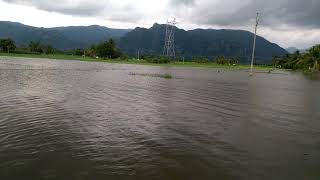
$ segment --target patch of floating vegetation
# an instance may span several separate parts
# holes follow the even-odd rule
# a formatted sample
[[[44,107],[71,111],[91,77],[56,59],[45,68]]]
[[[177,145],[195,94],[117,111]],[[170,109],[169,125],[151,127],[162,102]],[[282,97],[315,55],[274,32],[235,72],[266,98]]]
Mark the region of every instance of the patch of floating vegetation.
[[[171,79],[174,77],[170,74],[168,73],[163,74],[159,74],[145,73],[136,73],[130,72],[129,75],[136,76],[143,76],[154,77],[167,79]]]

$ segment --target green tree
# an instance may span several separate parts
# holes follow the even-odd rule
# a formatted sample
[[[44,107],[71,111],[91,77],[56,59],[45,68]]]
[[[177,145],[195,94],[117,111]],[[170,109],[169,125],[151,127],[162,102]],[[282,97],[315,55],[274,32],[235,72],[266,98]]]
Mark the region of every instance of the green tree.
[[[96,45],[92,45],[89,49],[86,50],[86,54],[87,56],[96,57],[97,56]]]
[[[240,57],[237,56],[235,57],[230,58],[229,63],[229,64],[234,65],[240,64],[239,63],[240,61]]]
[[[302,54],[298,51],[292,54],[287,54],[286,56],[282,57],[274,57],[273,60],[273,65],[277,67],[288,69],[294,69],[294,70],[298,69],[312,71],[320,71],[320,45],[316,45],[309,49],[306,53]]]
[[[274,67],[281,68],[283,67],[284,62],[283,58],[278,56],[274,56],[272,59],[272,64]]]
[[[311,67],[312,71],[320,71],[320,45],[315,45],[317,46],[314,46],[308,51],[309,55],[308,59],[309,64],[308,64],[310,69]]]
[[[55,50],[51,45],[41,44],[38,40],[37,42],[31,41],[30,43],[29,41],[28,47],[29,51],[33,52],[34,53],[39,53],[50,54],[54,54],[56,52],[56,48]]]
[[[228,64],[228,60],[223,56],[218,56],[214,61],[215,63],[223,65],[226,64]]]
[[[73,49],[73,55],[79,56],[83,56],[84,54],[84,52],[85,50],[81,48],[75,48],[77,49]]]
[[[170,58],[169,58],[165,56],[160,56],[148,54],[145,55],[144,56],[143,54],[142,59],[146,60],[146,62],[151,63],[162,64],[166,64],[170,63]]]
[[[116,45],[115,41],[111,38],[110,40],[109,38],[109,43],[111,46],[116,47]]]
[[[52,46],[48,45],[41,45],[41,49],[44,54],[54,54],[55,52],[55,50]]]
[[[8,52],[9,54],[11,50],[12,51],[16,49],[16,47],[15,43],[12,39],[8,38],[9,39],[1,39],[0,42],[0,47],[2,50]]]
[[[114,59],[115,58],[119,58],[121,56],[121,52],[116,46],[116,44],[114,40],[112,39],[108,40],[110,41],[106,41],[97,45],[95,49],[96,50],[96,54],[100,57],[105,58],[110,58]]]
[[[315,46],[314,46],[308,50],[309,54],[313,57],[319,59],[320,59],[320,44]]]
[[[38,40],[37,42],[31,41],[28,46],[30,51],[32,52],[43,53],[42,46],[41,48],[41,44]]]

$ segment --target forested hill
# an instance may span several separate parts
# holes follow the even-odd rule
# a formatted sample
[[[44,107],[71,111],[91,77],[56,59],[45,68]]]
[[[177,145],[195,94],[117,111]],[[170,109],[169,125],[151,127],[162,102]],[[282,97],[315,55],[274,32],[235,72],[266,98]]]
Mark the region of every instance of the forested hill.
[[[58,49],[63,50],[69,50],[75,48],[86,48],[91,45],[105,40],[111,38],[118,39],[125,34],[131,30],[127,29],[113,29],[105,27],[99,26],[72,26],[68,27],[46,28],[41,28],[24,25],[20,23],[12,22],[8,22],[0,21],[0,38],[10,38],[14,40],[18,46],[25,46],[31,41],[38,41],[45,44],[50,45]]]
[[[111,38],[116,39],[121,50],[127,54],[132,56],[136,56],[138,49],[142,54],[154,54],[158,55],[162,54],[164,43],[166,25],[154,24],[150,29],[142,28],[135,28],[134,30],[126,29],[115,29],[99,26],[77,26],[50,28],[39,28],[25,25],[13,22],[0,22],[0,38],[10,38],[14,40],[18,46],[27,46],[30,41],[38,41],[44,44],[50,45],[57,49],[64,50],[70,50],[76,48],[87,48],[92,45]],[[251,32],[239,30],[221,30],[205,29],[185,30],[176,28],[175,32],[176,50],[178,56],[189,58],[196,58],[205,57],[211,60],[217,56],[234,57],[239,57],[243,63],[247,63],[251,57],[253,36]],[[258,63],[265,64],[270,64],[273,56],[282,56],[288,52],[276,44],[272,43],[261,37],[257,37],[257,50],[256,54]]]
[[[202,29],[197,29],[188,31],[181,29],[176,29],[175,34],[176,47],[177,55],[183,56],[187,58],[198,57],[205,57],[211,59],[217,56],[233,57],[236,56],[240,57],[242,62],[245,63],[249,61],[252,52],[253,36],[251,32],[240,30],[224,30]],[[142,53],[148,53],[161,54],[163,49],[166,25],[155,24],[150,29],[142,28],[136,28],[121,38],[120,47],[123,51],[130,55],[136,54],[138,50]],[[273,56],[279,56],[287,54],[287,51],[276,44],[272,43],[261,37],[257,37],[257,46],[256,55],[259,63],[263,63],[270,64]]]

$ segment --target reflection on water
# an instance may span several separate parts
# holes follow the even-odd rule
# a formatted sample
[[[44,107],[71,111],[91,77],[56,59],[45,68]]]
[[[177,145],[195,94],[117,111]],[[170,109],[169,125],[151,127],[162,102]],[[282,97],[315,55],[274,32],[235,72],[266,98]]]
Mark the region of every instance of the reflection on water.
[[[319,169],[320,165],[320,81],[315,81],[305,78],[301,73],[283,72],[271,74],[259,73],[250,78],[246,71],[226,71],[213,69],[152,67],[133,65],[119,65],[71,61],[59,61],[6,58],[0,58],[0,179],[174,179],[315,179],[320,177]],[[177,79],[166,79],[144,76],[129,76],[130,72],[141,73],[172,73]]]
[[[318,72],[303,72],[304,77],[305,77],[310,80],[320,80],[320,73]]]

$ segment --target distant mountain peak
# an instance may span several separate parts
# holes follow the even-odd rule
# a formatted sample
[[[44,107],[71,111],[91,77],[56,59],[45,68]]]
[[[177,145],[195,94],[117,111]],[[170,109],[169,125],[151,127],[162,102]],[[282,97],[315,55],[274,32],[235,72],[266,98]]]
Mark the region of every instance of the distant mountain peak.
[[[157,23],[154,23],[152,27],[160,26],[160,24],[156,22]]]
[[[175,41],[176,53],[178,56],[182,56],[189,59],[194,58],[206,57],[211,60],[217,56],[234,57],[240,57],[243,62],[247,62],[252,53],[253,34],[250,31],[226,29],[221,30],[209,29],[201,29],[187,30],[176,28],[175,35]],[[124,36],[120,40],[120,48],[129,55],[135,55],[138,48],[142,54],[162,54],[165,36],[165,24],[154,23],[149,29],[145,28],[137,28]],[[276,44],[270,42],[262,37],[258,36],[257,41],[257,62],[263,64],[270,64],[273,55],[282,55],[287,54],[285,50]]]
[[[154,23],[152,27],[149,29],[153,29],[160,28],[167,26],[164,24]]]
[[[298,50],[300,53],[304,53],[308,50],[304,49],[299,49],[295,47],[290,47],[286,48],[286,50],[287,52],[292,54],[293,53],[297,52]]]

